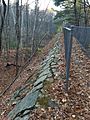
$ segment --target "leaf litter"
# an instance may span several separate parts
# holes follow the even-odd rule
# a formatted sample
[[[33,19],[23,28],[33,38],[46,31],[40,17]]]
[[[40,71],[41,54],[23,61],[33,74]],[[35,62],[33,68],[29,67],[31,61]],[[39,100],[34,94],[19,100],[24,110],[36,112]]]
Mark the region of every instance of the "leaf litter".
[[[57,70],[58,72],[56,73],[55,80],[51,83],[50,83],[49,87],[44,87],[45,95],[49,97],[48,98],[58,104],[58,108],[57,106],[53,108],[52,106],[47,106],[43,105],[43,106],[40,105],[30,112],[29,116],[30,118],[30,120],[66,120],[89,120],[90,118],[90,60],[81,49],[79,45],[78,44],[74,39],[73,44],[73,45],[71,61],[70,70],[69,89],[68,93],[65,92],[65,60],[63,40],[63,34],[60,38],[60,43],[62,44],[62,48],[59,54],[59,58]],[[1,120],[8,120],[6,117],[8,112],[13,108],[13,107],[9,105],[7,107],[6,103],[3,102],[2,104],[4,105],[1,114],[2,115]],[[10,99],[10,95],[6,95],[2,97],[4,101],[7,97],[8,101]],[[2,106],[1,104],[0,107],[1,105],[0,109]],[[49,46],[48,49],[50,49]],[[46,53],[46,48],[45,51]],[[20,85],[22,85],[21,83]],[[13,89],[12,91],[14,91]]]

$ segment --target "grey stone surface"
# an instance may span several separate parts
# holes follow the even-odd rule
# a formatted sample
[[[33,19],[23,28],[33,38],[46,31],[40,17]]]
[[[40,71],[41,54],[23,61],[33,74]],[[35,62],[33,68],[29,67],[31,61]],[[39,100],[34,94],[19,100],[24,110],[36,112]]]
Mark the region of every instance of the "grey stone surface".
[[[48,64],[46,64],[40,71],[40,73],[44,72],[45,70],[49,69],[50,65]]]
[[[46,62],[42,62],[40,66],[42,69],[47,63]]]
[[[50,108],[55,108],[59,107],[57,103],[55,101],[49,100],[48,102],[48,106],[52,107]]]
[[[43,76],[45,76],[49,74],[50,73],[49,69],[45,69],[47,70],[42,70],[40,76],[39,74],[39,78]]]
[[[43,76],[37,79],[37,80],[34,84],[34,86],[38,85],[39,83],[43,83],[47,77],[47,75],[46,75],[44,76]]]
[[[43,88],[43,83],[40,83],[39,85],[32,87],[34,88],[30,91],[35,92],[37,90],[39,90]]]
[[[14,119],[17,120],[29,120],[29,116],[27,115],[26,115],[22,117],[17,116],[17,114],[22,112],[23,110],[24,112],[22,115],[29,110],[30,112],[30,109],[34,107],[37,101],[38,96],[39,98],[40,93],[40,89],[44,88],[43,87],[43,82],[46,80],[50,81],[50,76],[51,78],[52,74],[50,70],[51,68],[54,74],[56,71],[57,66],[56,68],[56,66],[58,62],[58,58],[57,54],[59,53],[60,49],[59,43],[57,42],[54,47],[49,53],[45,60],[42,62],[40,68],[41,66],[41,69],[39,73],[39,77],[38,78],[35,82],[32,89],[28,94],[28,95],[23,98],[20,103],[18,103],[14,109],[8,114],[10,115],[8,115],[11,120],[14,120],[12,119],[16,116],[18,117]],[[53,101],[49,101],[48,105],[53,108],[57,107],[58,106],[57,103],[56,103]],[[52,81],[50,82],[53,82],[53,78]]]
[[[52,77],[52,73],[49,73],[48,76],[48,78]]]
[[[56,71],[56,69],[54,68],[52,70],[54,74]]]
[[[23,111],[28,110],[33,107],[35,106],[33,105],[35,105],[39,94],[39,90],[36,91],[31,93],[32,92],[27,93],[29,94],[27,95],[22,99],[20,103],[16,105],[16,106],[8,115],[8,117],[12,120],[14,119],[12,118],[15,118],[17,114]]]
[[[54,62],[53,63],[52,61],[51,66],[56,65],[58,64]]]
[[[13,120],[29,120],[29,115],[26,115],[22,117],[17,117]]]

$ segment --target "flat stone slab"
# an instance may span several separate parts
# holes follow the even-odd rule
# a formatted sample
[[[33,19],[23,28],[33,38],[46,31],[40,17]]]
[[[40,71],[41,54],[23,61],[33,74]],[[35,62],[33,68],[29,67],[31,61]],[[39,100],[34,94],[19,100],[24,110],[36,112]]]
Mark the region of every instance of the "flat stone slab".
[[[49,68],[45,70],[42,70],[40,76],[39,74],[39,78],[43,76],[45,76],[49,74],[50,72]]]
[[[52,70],[54,74],[56,71],[56,69],[54,68]]]
[[[17,117],[13,120],[29,120],[29,115],[26,115],[22,117]],[[28,112],[27,111],[23,114],[27,114]]]
[[[15,107],[8,115],[8,116],[10,119],[11,120],[28,120],[30,119],[28,115],[27,114],[35,105],[39,96],[40,92],[40,91],[43,87],[43,83],[46,79],[47,80],[51,82],[53,82],[53,78],[52,80],[48,79],[52,76],[52,74],[50,70],[51,68],[54,74],[55,74],[57,66],[58,58],[58,56],[57,55],[60,50],[58,42],[57,42],[54,47],[49,53],[45,60],[41,63],[41,68],[38,79],[35,82],[32,89],[21,101],[21,102],[18,103]],[[49,106],[53,108],[57,107],[57,104],[53,101],[49,101]],[[23,117],[19,116],[22,115],[23,115]]]
[[[47,56],[45,60],[42,60],[44,61],[40,64],[43,66],[47,64],[49,60],[54,59],[50,57],[52,56]]]
[[[48,63],[48,62],[53,60],[55,57],[55,55],[50,55],[52,56],[47,56],[47,58],[42,62],[42,66],[43,66]]]
[[[55,101],[49,100],[48,102],[48,106],[50,106],[52,108],[58,108],[59,107],[57,103]]]
[[[28,95],[25,96],[21,101],[21,102],[17,104],[15,108],[8,114],[8,117],[12,120],[17,116],[18,117],[17,115],[21,113],[20,112],[24,111],[25,113],[25,110],[28,110],[34,107],[36,103],[37,99],[39,95],[39,90],[38,90],[34,92],[29,92]]]
[[[51,66],[56,65],[58,64],[56,62],[52,62],[51,65]]]
[[[46,66],[41,67],[40,73],[41,73],[47,69],[49,69],[50,65],[48,64],[44,65]]]
[[[42,83],[46,80],[47,76],[46,74],[45,76],[43,76],[37,79],[37,80],[34,84],[34,86],[36,86],[41,83]]]
[[[54,54],[54,50],[53,49],[49,52],[49,56]]]
[[[31,91],[32,92],[36,92],[34,91],[39,90],[43,88],[43,83],[38,84],[36,87],[35,85]]]

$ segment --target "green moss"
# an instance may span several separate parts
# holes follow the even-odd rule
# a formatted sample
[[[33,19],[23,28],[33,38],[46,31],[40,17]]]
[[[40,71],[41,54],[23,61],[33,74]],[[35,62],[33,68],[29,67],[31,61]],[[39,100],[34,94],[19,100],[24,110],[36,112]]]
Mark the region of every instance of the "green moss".
[[[39,100],[37,101],[39,105],[44,106],[42,107],[47,107],[48,106],[48,102],[50,98],[47,96],[43,96],[37,99]]]
[[[39,55],[43,53],[43,48],[38,48],[36,54],[40,54]]]
[[[39,105],[43,107],[47,107],[48,105],[49,100],[50,102],[50,97],[48,95],[48,90],[50,87],[52,83],[52,82],[48,80],[47,82],[47,79],[44,83],[44,88],[42,89],[46,92],[43,92],[43,96],[42,94],[38,99],[38,101],[37,101]]]

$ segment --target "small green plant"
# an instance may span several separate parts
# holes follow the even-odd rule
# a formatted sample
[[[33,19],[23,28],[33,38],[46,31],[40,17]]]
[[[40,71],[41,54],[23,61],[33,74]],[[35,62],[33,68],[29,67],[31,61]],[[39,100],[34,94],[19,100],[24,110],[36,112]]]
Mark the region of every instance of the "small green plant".
[[[44,107],[47,107],[48,106],[48,102],[50,98],[47,96],[45,95],[38,98],[38,104]]]

